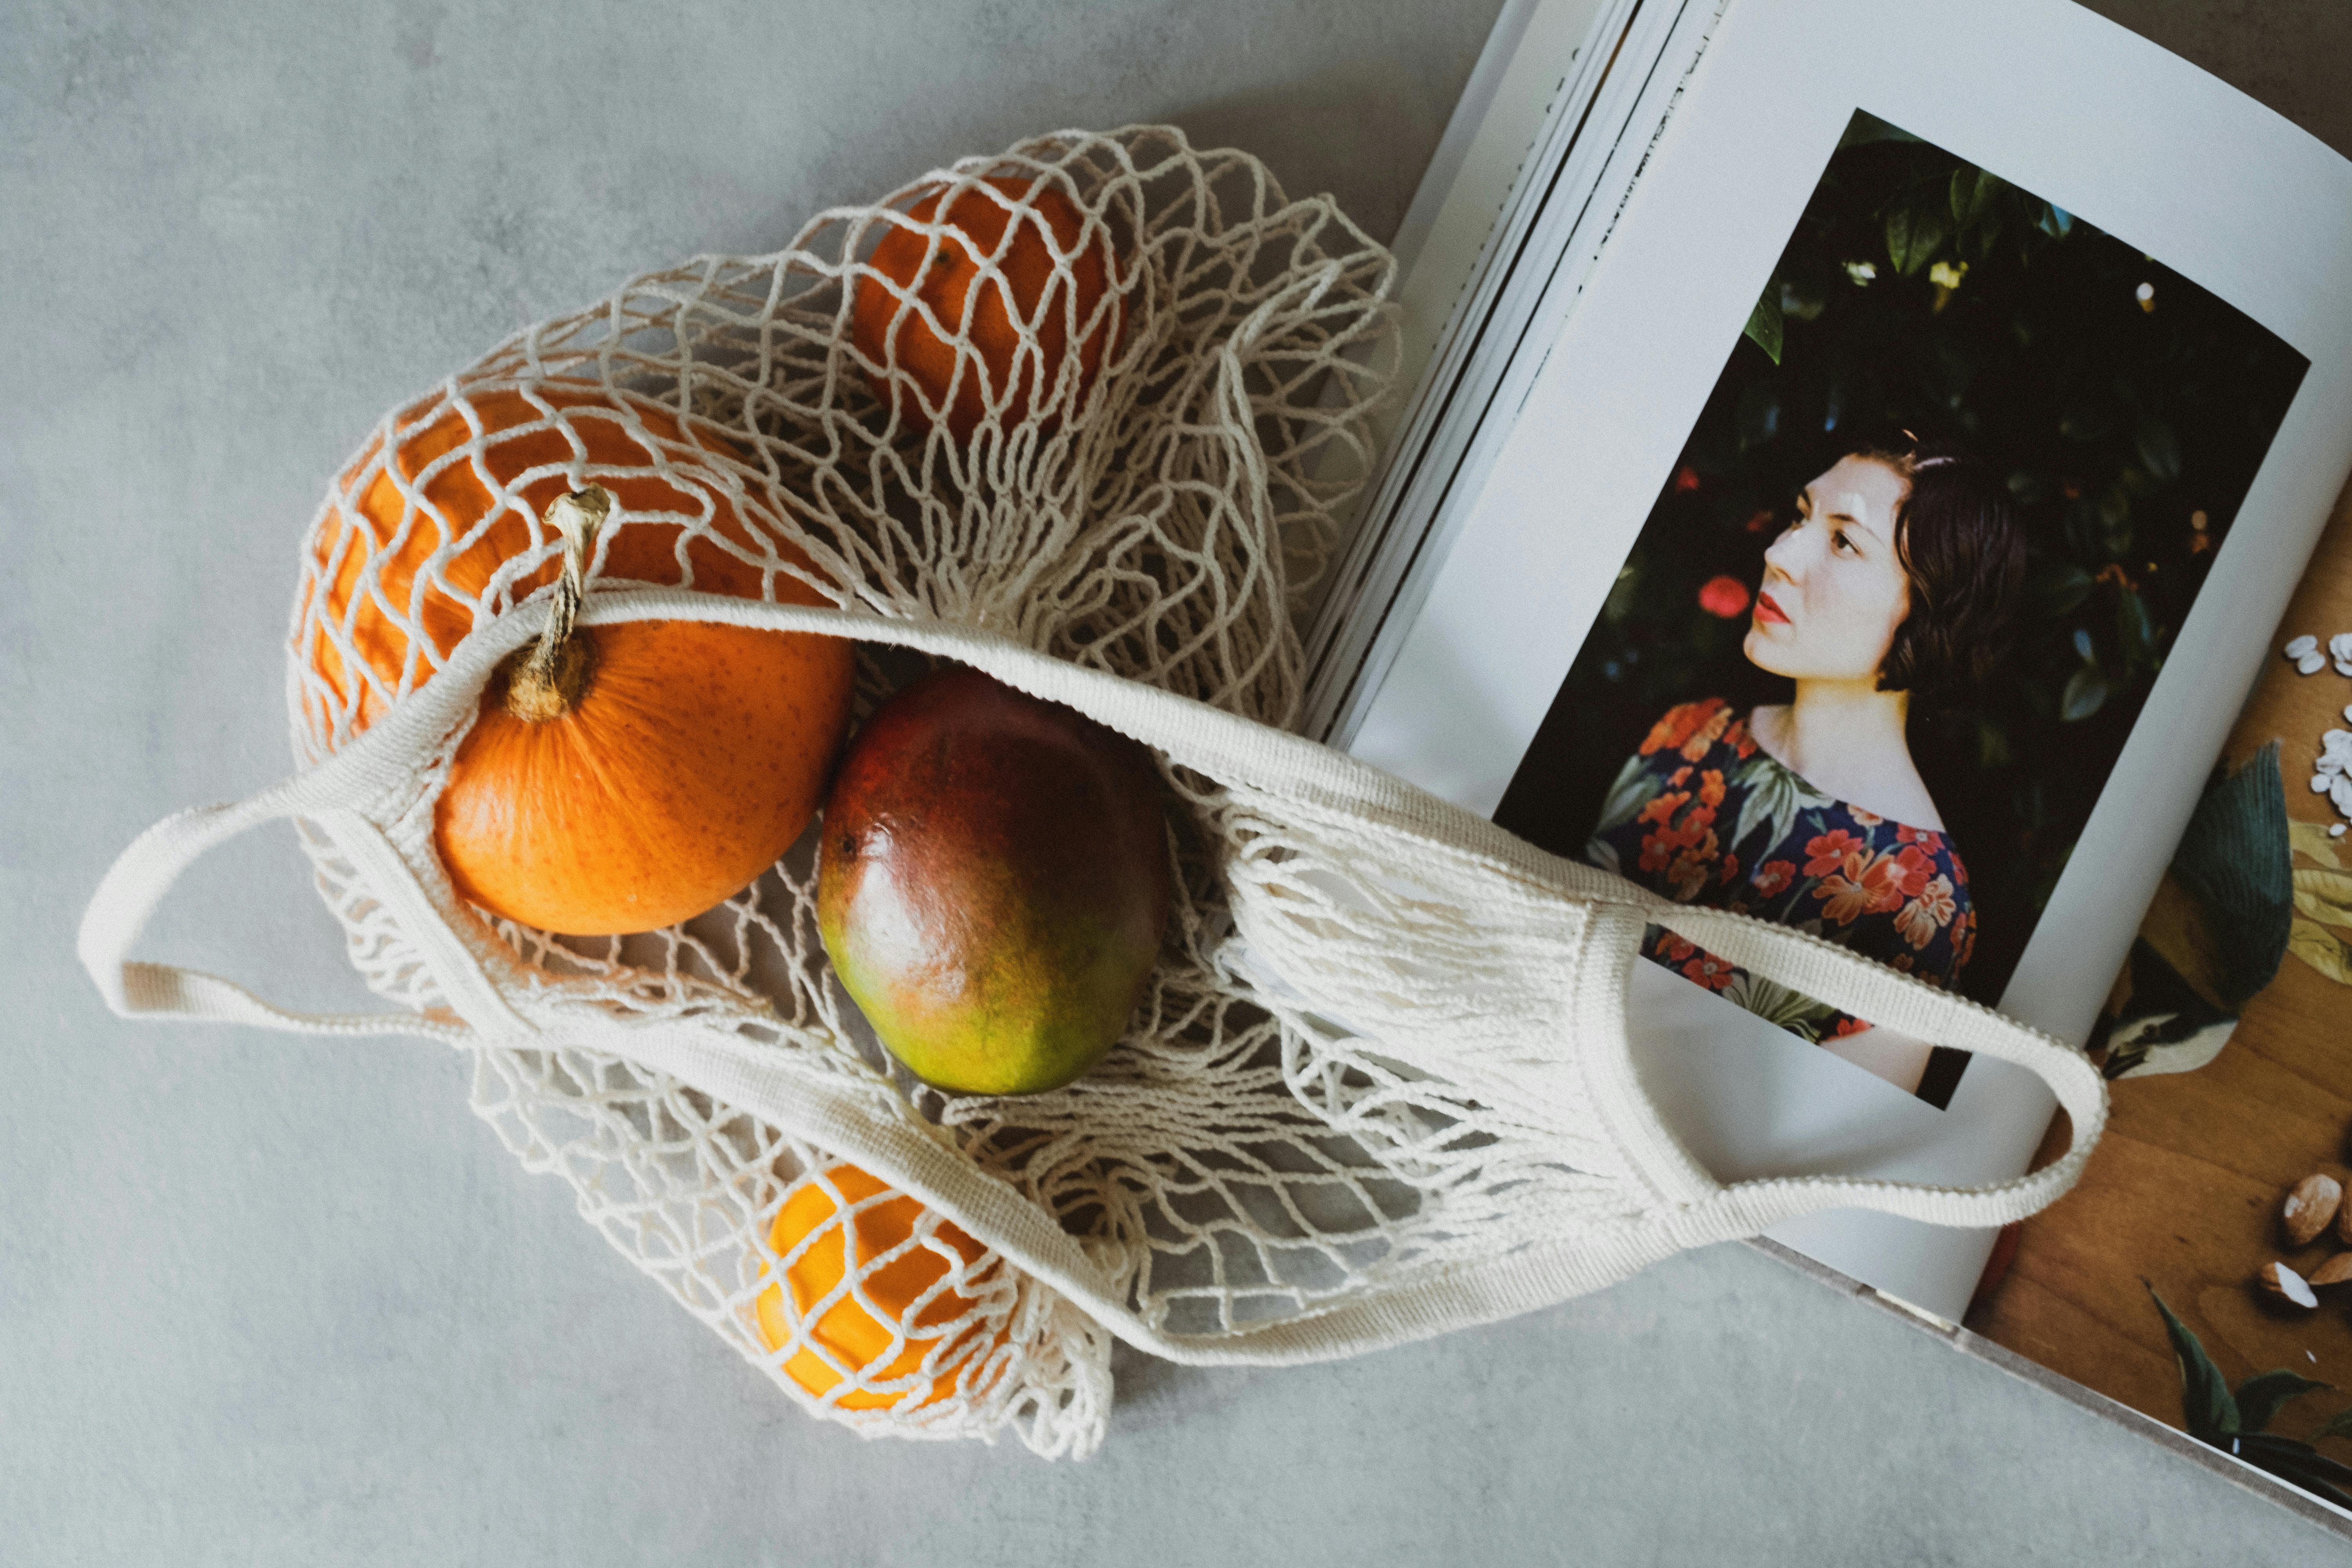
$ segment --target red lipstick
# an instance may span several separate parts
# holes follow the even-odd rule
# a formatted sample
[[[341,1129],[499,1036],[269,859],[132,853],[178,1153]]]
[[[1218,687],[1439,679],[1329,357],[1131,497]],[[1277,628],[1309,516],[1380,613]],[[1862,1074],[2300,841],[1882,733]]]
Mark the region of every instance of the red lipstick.
[[[1759,591],[1757,596],[1753,619],[1759,625],[1777,624],[1785,625],[1790,624],[1789,617],[1769,593]]]

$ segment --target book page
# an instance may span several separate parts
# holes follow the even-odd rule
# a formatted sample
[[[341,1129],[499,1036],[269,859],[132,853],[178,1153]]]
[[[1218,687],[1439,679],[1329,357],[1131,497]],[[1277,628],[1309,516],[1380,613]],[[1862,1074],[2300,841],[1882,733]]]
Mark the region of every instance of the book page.
[[[1959,8],[1854,0],[1734,0],[1349,746],[1353,752],[1537,840],[1659,886],[1809,927],[2080,1040],[2115,974],[2352,455],[2352,164],[2214,79],[2071,5],[2024,0]],[[2051,1110],[2040,1085],[2000,1064],[1955,1062],[1682,952],[1658,952],[1640,980],[1645,1079],[1719,1178],[1818,1169],[1947,1183],[1991,1181],[2023,1169]],[[1828,1215],[1775,1235],[1826,1262],[1947,1317],[1959,1316],[1990,1240],[1875,1216]],[[1954,544],[1923,567],[1907,531],[1932,512]],[[1907,715],[1878,700],[1897,644]]]
[[[2018,1226],[1996,1253],[1964,1322],[1975,1334],[2226,1452],[2233,1436],[2262,1431],[2277,1440],[2254,1461],[2340,1508],[2352,1509],[2347,1477],[2326,1467],[2352,1458],[2352,1323],[2342,1307],[2352,1225],[2343,1203],[2352,1119],[2352,1058],[2345,1020],[2352,997],[2352,805],[2309,784],[2339,777],[2352,695],[2352,661],[2271,659],[2223,752],[2229,777],[2208,791],[2109,1005],[2103,1067],[2113,1082],[2109,1129],[2069,1198]],[[2352,490],[2347,491],[2270,646],[2352,638]],[[2213,1399],[2184,1397],[2193,1389],[2241,1389],[2282,1367],[2308,1381],[2274,1405],[2250,1396],[2232,1432],[2218,1429]]]

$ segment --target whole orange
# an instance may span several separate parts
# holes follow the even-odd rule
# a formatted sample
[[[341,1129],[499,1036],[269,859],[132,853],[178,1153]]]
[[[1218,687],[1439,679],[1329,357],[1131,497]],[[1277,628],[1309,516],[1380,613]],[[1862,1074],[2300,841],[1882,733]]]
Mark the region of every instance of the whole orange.
[[[907,224],[891,224],[871,257],[872,274],[860,272],[853,295],[853,340],[861,353],[900,375],[867,374],[877,393],[901,421],[926,429],[942,416],[957,439],[967,439],[992,406],[1008,426],[1025,417],[1034,402],[1053,395],[1077,336],[1075,405],[1083,400],[1120,331],[1117,300],[1097,320],[1108,289],[1113,262],[1107,236],[1081,247],[1086,220],[1070,198],[1051,183],[992,176],[963,189],[940,211],[941,192],[923,198],[907,212]],[[959,369],[958,337],[969,336],[971,351]],[[1022,323],[1034,332],[1034,348],[1022,344]],[[1066,279],[1056,269],[1056,252],[1068,259]]]
[[[863,1275],[855,1292],[844,1292],[803,1333],[869,1381],[897,1381],[915,1377],[943,1338],[950,1350],[984,1330],[976,1323],[953,1331],[943,1328],[971,1310],[976,1302],[954,1289],[943,1290],[909,1320],[912,1304],[950,1274],[949,1248],[967,1269],[983,1258],[985,1249],[959,1227],[942,1220],[923,1244],[876,1269],[873,1261],[908,1242],[926,1210],[913,1196],[890,1192],[883,1182],[856,1166],[836,1163],[823,1173],[824,1180],[805,1176],[788,1195],[772,1228],[771,1246],[782,1258],[813,1235],[815,1239],[782,1270],[797,1313],[803,1318],[844,1280],[849,1255]],[[785,1373],[811,1394],[824,1395],[845,1379],[815,1349],[803,1348],[785,1361]],[[793,1339],[779,1287],[771,1284],[754,1301],[761,1337],[772,1352]],[[887,1393],[854,1388],[832,1402],[843,1409],[866,1410],[895,1407],[908,1398],[908,1390]],[[976,1355],[950,1376],[935,1384],[912,1407],[931,1405],[953,1394]],[[829,1183],[852,1207],[845,1219],[825,1183]],[[900,1353],[883,1362],[901,1331],[906,1339]]]
[[[592,645],[593,673],[577,704],[545,722],[526,722],[502,707],[503,677],[491,682],[436,807],[436,842],[457,890],[480,907],[539,928],[588,936],[658,929],[702,912],[747,885],[783,853],[809,822],[847,722],[855,648],[845,639],[677,621],[631,623],[573,632]],[[482,618],[499,574],[534,545],[532,523],[567,492],[566,466],[580,455],[601,477],[616,507],[602,541],[602,576],[758,599],[770,580],[778,601],[823,604],[814,588],[761,561],[811,564],[788,541],[763,551],[716,473],[673,450],[658,456],[640,435],[711,450],[656,405],[595,386],[544,381],[530,388],[483,388],[436,411],[429,405],[396,430],[390,461],[362,484],[373,450],[349,474],[315,533],[298,644],[318,685],[305,699],[315,723],[340,709],[363,730],[402,692],[421,685]],[[506,587],[509,604],[555,579],[560,564],[549,559]],[[434,462],[472,441],[478,452],[425,477]],[[679,518],[701,519],[707,531],[691,532]]]

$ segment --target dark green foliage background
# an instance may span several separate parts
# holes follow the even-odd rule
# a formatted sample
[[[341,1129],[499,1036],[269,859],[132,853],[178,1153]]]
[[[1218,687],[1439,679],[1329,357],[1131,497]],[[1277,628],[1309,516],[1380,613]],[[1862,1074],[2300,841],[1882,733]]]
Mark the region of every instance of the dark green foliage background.
[[[1961,988],[1988,1002],[2000,994],[2307,366],[2305,359],[2244,314],[2118,239],[1895,127],[1858,113],[1807,206],[1574,667],[1496,816],[1502,825],[1559,853],[1579,856],[1609,780],[1655,720],[1675,702],[1717,694],[1745,705],[1787,700],[1790,684],[1754,668],[1739,651],[1748,619],[1718,619],[1698,606],[1699,585],[1721,574],[1757,586],[1763,555],[1799,489],[1846,450],[1914,432],[1958,438],[2008,470],[2032,538],[2028,605],[2010,663],[1970,707],[1912,712],[1911,749],[1970,875],[1981,936]],[[1875,269],[1858,283],[1849,264]]]

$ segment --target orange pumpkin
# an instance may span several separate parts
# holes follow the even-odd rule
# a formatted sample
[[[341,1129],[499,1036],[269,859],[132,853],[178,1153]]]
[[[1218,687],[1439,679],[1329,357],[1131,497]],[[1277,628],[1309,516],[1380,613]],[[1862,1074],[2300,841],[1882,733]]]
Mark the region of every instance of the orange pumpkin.
[[[806,826],[847,722],[854,653],[848,640],[685,622],[643,622],[569,631],[585,680],[529,721],[509,709],[516,663],[491,681],[436,808],[436,845],[457,891],[482,908],[539,928],[576,934],[614,934],[660,928],[694,916],[740,889],[780,857]],[[656,466],[633,421],[661,441],[703,446],[659,407],[600,388],[541,383],[532,394],[560,415],[562,429],[519,389],[476,391],[467,398],[485,434],[480,454],[417,482],[429,464],[475,436],[457,406],[397,432],[391,463],[352,496],[362,458],[313,542],[319,625],[310,638],[310,665],[359,729],[377,719],[397,694],[420,684],[469,630],[502,569],[534,545],[524,507],[546,519],[568,491],[563,469],[582,449],[591,469]],[[758,598],[770,580],[778,601],[821,605],[823,596],[774,564],[810,565],[786,541],[763,550],[719,484],[703,485],[673,450],[666,471],[616,475],[602,480],[621,516],[605,543],[603,577]],[[504,587],[508,604],[558,578],[561,563],[546,561]],[[534,468],[548,470],[520,488],[518,506],[493,498]],[[347,660],[324,628],[341,626],[362,668]],[[678,516],[706,518],[711,537],[690,535]],[[428,571],[427,561],[447,542],[461,548]]]
[[[1025,417],[1034,400],[1051,395],[1063,372],[1074,327],[1080,334],[1076,403],[1082,402],[1121,327],[1116,301],[1100,321],[1093,320],[1108,289],[1113,260],[1106,237],[1080,248],[1087,225],[1076,205],[1051,183],[993,176],[979,183],[1003,195],[968,185],[940,212],[941,192],[919,200],[906,214],[910,225],[940,226],[940,233],[892,223],[869,259],[879,278],[861,271],[853,296],[853,341],[865,357],[887,367],[894,363],[906,380],[867,373],[875,390],[901,420],[924,430],[941,416],[957,439],[968,439],[991,404],[1003,400],[1003,421],[1009,426]],[[958,377],[957,335],[968,333],[975,354]],[[1029,322],[1037,338],[1037,353],[1023,353],[1018,325]],[[1067,281],[1055,271],[1055,252],[1070,258]],[[1006,202],[1021,206],[1017,223]]]
[[[950,1273],[947,1247],[969,1268],[984,1257],[984,1247],[953,1224],[941,1221],[926,1244],[863,1276],[859,1289],[882,1318],[850,1293],[845,1293],[803,1332],[866,1380],[896,1382],[914,1377],[944,1338],[950,1352],[983,1330],[977,1323],[951,1331],[944,1327],[971,1311],[976,1302],[952,1289],[942,1291],[908,1321],[910,1306]],[[803,1319],[844,1280],[852,1237],[856,1268],[907,1243],[925,1211],[914,1197],[902,1194],[881,1197],[888,1189],[879,1179],[853,1165],[835,1163],[823,1174],[853,1207],[845,1220],[826,1184],[807,1177],[788,1195],[772,1228],[771,1246],[782,1258],[814,1234],[815,1239],[782,1270],[796,1310]],[[824,1396],[845,1378],[814,1349],[802,1348],[785,1361],[783,1371],[808,1392]],[[794,1338],[780,1287],[771,1284],[754,1301],[760,1333],[772,1352]],[[888,1393],[853,1388],[832,1401],[842,1409],[893,1408],[908,1398],[909,1390]],[[949,1397],[981,1357],[977,1352],[909,1406],[919,1409]],[[902,1328],[906,1337],[900,1353],[883,1363]]]

